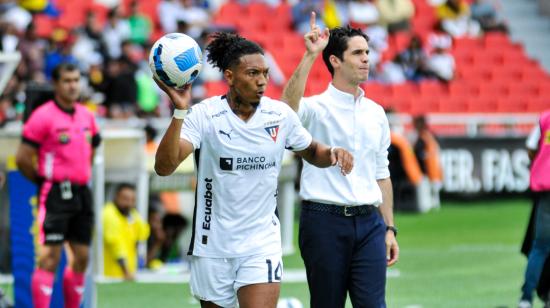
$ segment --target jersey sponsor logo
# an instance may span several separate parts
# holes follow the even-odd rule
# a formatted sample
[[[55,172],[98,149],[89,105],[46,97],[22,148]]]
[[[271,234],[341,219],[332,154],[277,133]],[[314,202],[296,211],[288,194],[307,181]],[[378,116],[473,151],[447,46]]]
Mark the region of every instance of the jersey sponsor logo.
[[[220,157],[220,169],[222,170],[229,171],[233,170],[233,158]]]
[[[274,142],[276,142],[278,134],[279,126],[280,125],[275,125],[273,126],[265,127],[266,132],[268,133]]]
[[[226,136],[230,141],[231,139],[231,134],[233,130],[232,128],[229,132],[226,132],[222,130],[218,130],[218,134]]]
[[[550,145],[550,130],[549,130],[544,133],[546,133],[545,136],[544,143],[548,145],[549,143]]]
[[[223,111],[217,113],[211,116],[211,118],[221,117],[223,115],[227,113],[227,110],[223,110]]]
[[[205,209],[204,210],[204,220],[202,224],[203,231],[204,230],[210,230],[211,225],[212,205],[213,193],[212,191],[213,187],[212,182],[213,180],[209,178],[205,178],[204,181],[206,190],[204,196]]]
[[[255,157],[239,157],[235,158],[221,157],[220,160],[220,169],[225,171],[240,170],[246,171],[257,170],[266,170],[270,168],[276,167],[276,161],[268,162],[265,157],[261,156],[257,156]]]

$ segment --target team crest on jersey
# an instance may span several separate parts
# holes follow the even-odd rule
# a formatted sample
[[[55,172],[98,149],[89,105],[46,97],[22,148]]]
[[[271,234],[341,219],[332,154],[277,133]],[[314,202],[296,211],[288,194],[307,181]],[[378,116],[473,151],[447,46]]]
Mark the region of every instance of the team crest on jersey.
[[[273,126],[265,127],[266,132],[268,133],[274,142],[276,142],[278,134],[279,126],[280,125],[275,125]]]

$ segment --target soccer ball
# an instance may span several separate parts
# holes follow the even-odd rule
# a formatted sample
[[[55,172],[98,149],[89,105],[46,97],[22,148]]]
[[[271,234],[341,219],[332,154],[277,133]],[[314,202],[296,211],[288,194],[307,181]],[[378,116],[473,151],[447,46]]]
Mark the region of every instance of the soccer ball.
[[[165,35],[156,41],[150,52],[149,59],[149,65],[155,77],[169,86],[179,88],[194,81],[200,73],[202,66],[202,52],[196,41],[192,38],[184,34],[178,33],[171,33]]]
[[[277,308],[303,308],[303,306],[301,302],[296,298],[292,297],[288,297],[290,298],[283,298],[279,299],[277,306]]]

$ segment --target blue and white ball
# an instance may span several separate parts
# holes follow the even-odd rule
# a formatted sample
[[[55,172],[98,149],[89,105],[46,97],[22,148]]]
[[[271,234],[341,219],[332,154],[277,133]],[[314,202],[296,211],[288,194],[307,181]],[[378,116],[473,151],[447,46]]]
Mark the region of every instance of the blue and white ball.
[[[191,83],[197,78],[201,71],[202,67],[202,52],[196,41],[192,38],[184,34],[178,33],[171,33],[165,35],[156,41],[150,52],[149,59],[149,65],[155,77],[171,87],[179,88]]]

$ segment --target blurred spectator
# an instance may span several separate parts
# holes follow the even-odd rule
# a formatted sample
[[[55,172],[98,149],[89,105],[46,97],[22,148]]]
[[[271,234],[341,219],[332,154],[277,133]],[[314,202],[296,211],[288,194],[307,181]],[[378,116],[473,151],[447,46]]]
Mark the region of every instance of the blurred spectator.
[[[98,43],[87,36],[85,32],[81,31],[76,31],[73,33],[75,42],[72,48],[72,54],[76,59],[82,72],[88,72],[90,66],[94,64],[103,62],[103,57],[100,52]]]
[[[45,76],[43,71],[44,65],[44,54],[47,43],[36,35],[36,28],[33,22],[28,27],[18,46],[22,56],[22,59],[18,69],[18,75],[22,77],[25,80],[30,80],[38,82],[45,82]]]
[[[114,201],[106,204],[102,212],[102,217],[104,236],[104,273],[106,277],[122,278],[133,281],[138,265],[137,243],[147,240],[150,232],[149,226],[144,221],[135,208],[136,200],[135,186],[124,183],[117,187]]]
[[[177,28],[177,21],[182,19],[183,13],[183,8],[179,1],[180,0],[163,0],[158,4],[157,9],[158,15],[161,26],[164,33],[171,33],[176,32]]]
[[[348,2],[348,6],[349,22],[352,27],[364,29],[370,25],[375,24],[379,22],[380,15],[378,9],[373,0],[355,0]]]
[[[498,16],[497,11],[497,5],[501,4],[496,2],[498,0],[474,0],[470,5],[471,12],[472,18],[478,22],[484,32],[496,31],[508,33],[508,28],[505,22]]]
[[[399,62],[399,60],[396,56],[392,61],[388,61],[382,64],[378,73],[377,74],[377,80],[383,83],[390,84],[399,84],[407,82],[407,78],[403,69],[403,68]]]
[[[18,2],[19,6],[20,6],[24,9],[31,12],[40,12],[42,11],[46,8],[48,4],[48,0],[19,0]]]
[[[196,39],[198,39],[204,30],[208,25],[210,21],[210,17],[207,10],[205,8],[195,5],[193,0],[180,0],[181,5],[182,9],[181,16],[179,16],[178,20],[183,20],[188,24],[189,28],[186,34]]]
[[[18,33],[17,29],[14,24],[0,19],[0,51],[8,53],[16,52],[18,46],[19,40]]]
[[[105,80],[104,92],[105,96],[105,105],[108,109],[108,114],[110,118],[126,119],[135,116],[136,112],[137,90],[137,85],[134,76],[134,70],[135,66],[127,59],[122,57],[118,59],[110,60],[107,64],[107,72]]]
[[[15,120],[17,114],[16,113],[13,102],[13,99],[8,95],[4,94],[0,96],[0,128],[4,126],[7,122],[11,120]]]
[[[377,25],[370,25],[365,31],[369,38],[369,70],[369,78],[376,79],[379,72],[379,65],[382,59],[382,55],[388,48],[388,33],[386,28],[380,25],[376,24]]]
[[[415,10],[414,3],[410,0],[377,0],[376,4],[380,15],[380,24],[387,27],[389,33],[393,33],[399,31],[409,30],[411,26],[410,25],[410,19],[415,15]]]
[[[72,54],[72,48],[75,42],[75,37],[71,33],[66,30],[61,28],[57,28],[52,32],[50,40],[48,49],[45,55],[44,71],[46,78],[50,79],[53,71],[56,66],[62,63],[68,63],[77,64],[77,60]]]
[[[428,177],[430,184],[431,207],[436,208],[440,208],[440,203],[439,194],[442,187],[443,174],[439,156],[440,152],[439,145],[434,135],[430,130],[426,122],[426,119],[424,115],[418,115],[413,118],[413,125],[416,131],[417,139],[414,145],[414,152],[422,173]]]
[[[391,144],[388,150],[389,167],[394,195],[394,208],[397,210],[415,210],[419,208],[417,197],[417,189],[422,179],[422,174],[419,166],[414,154],[413,148],[406,138],[392,128],[391,135]]]
[[[97,17],[97,14],[93,10],[89,10],[86,15],[85,24],[83,29],[84,35],[81,35],[91,41],[94,47],[94,50],[100,52],[105,58],[107,55],[107,51],[104,43],[102,38],[103,32],[103,28]]]
[[[180,246],[178,241],[182,233],[188,225],[188,220],[179,213],[168,213],[163,216],[162,221],[162,228],[165,235],[164,242],[163,240],[161,250],[158,258],[163,262],[167,262],[180,260],[182,256],[182,250]]]
[[[120,11],[119,7],[115,7],[109,11],[108,16],[107,22],[103,30],[102,38],[107,50],[107,56],[111,59],[117,59],[122,55],[121,47],[121,43],[129,39],[131,34],[130,26],[127,20],[120,18]]]
[[[16,32],[22,33],[26,30],[28,26],[32,21],[32,16],[29,12],[18,5],[17,1],[5,1],[0,9],[0,21],[10,24],[14,26]]]
[[[149,18],[139,12],[139,1],[135,0],[130,3],[130,15],[128,19],[129,24],[130,28],[130,40],[134,43],[139,45],[143,45],[149,41],[152,31],[152,24]]]
[[[299,1],[292,6],[292,16],[293,26],[295,30],[303,34],[304,34],[310,31],[310,15],[312,11],[316,13],[316,25],[320,27],[321,29],[325,28],[325,24],[322,19],[322,15],[324,7],[324,1],[320,0],[306,0],[302,1]]]
[[[453,37],[459,37],[470,36],[474,37],[479,35],[481,30],[478,22],[475,21],[470,18],[470,8],[468,4],[465,0],[448,0],[443,4],[437,6],[436,13],[441,29],[449,34]]]
[[[433,45],[434,51],[429,57],[427,61],[427,67],[430,72],[437,78],[442,81],[448,82],[454,78],[455,66],[455,61],[453,55],[448,51],[451,46],[451,41],[441,37],[441,39],[433,41]]]
[[[406,49],[397,55],[396,62],[400,64],[407,79],[413,81],[419,81],[424,78],[430,75],[427,69],[427,65],[428,57],[426,52],[424,49],[422,39],[417,35],[413,35]]]

